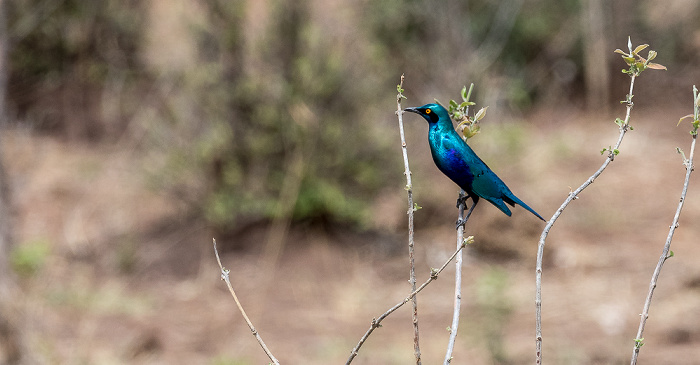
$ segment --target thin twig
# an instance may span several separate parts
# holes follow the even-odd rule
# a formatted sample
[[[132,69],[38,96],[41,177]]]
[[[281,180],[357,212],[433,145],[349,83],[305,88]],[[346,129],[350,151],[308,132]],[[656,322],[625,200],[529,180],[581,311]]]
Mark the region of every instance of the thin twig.
[[[634,343],[631,365],[635,365],[640,350],[643,345],[643,333],[648,316],[652,298],[662,267],[667,259],[673,256],[670,247],[676,227],[678,229],[680,215],[684,204],[691,174],[693,170],[693,161],[696,141],[697,139],[697,131],[692,131],[692,140],[690,153],[687,159],[683,155],[683,163],[686,169],[686,175],[679,202],[664,246],[661,255],[654,271],[650,282],[649,289],[644,305],[637,334]],[[694,96],[694,121],[698,121],[700,106],[697,105],[698,95],[697,87],[693,86]]]
[[[446,365],[450,364],[453,358],[453,352],[459,325],[461,306],[462,259],[463,257],[461,251],[455,261],[455,289],[453,309],[453,315],[447,349],[443,364]],[[457,242],[458,248],[462,243],[466,221],[464,221],[464,213],[466,206],[466,199],[463,199],[466,193],[464,190],[460,190],[458,202],[458,222],[461,222],[457,230]],[[466,97],[463,96],[465,102],[469,102],[475,84],[471,83],[467,93]],[[464,111],[464,116],[468,116],[469,108],[468,104]],[[475,123],[479,120],[475,119]]]
[[[542,306],[541,292],[543,257],[545,242],[549,232],[555,222],[564,210],[573,200],[577,199],[579,194],[586,188],[593,183],[596,179],[614,159],[617,154],[622,141],[626,133],[629,129],[630,115],[633,106],[632,99],[635,80],[637,75],[632,74],[630,84],[629,93],[626,100],[626,116],[623,122],[619,126],[619,135],[616,144],[608,150],[608,155],[600,168],[579,187],[575,190],[569,193],[567,198],[547,223],[541,235],[538,246],[536,269],[536,295],[535,299],[536,329],[536,365],[542,364],[542,343],[541,320],[541,304]]]
[[[401,104],[403,97],[403,86],[404,76],[402,73],[398,87],[397,102],[397,109],[396,113],[398,120],[402,150],[404,165],[405,169],[404,173],[407,181],[405,189],[407,191],[408,207],[407,213],[408,217],[408,245],[410,268],[410,276],[409,280],[412,292],[416,290],[415,262],[414,257],[414,213],[415,209],[413,199],[411,173],[410,171],[402,115],[403,117],[403,110]],[[419,343],[418,308],[416,295],[412,299],[412,320],[414,331],[414,353],[417,365],[421,365],[421,355]]]
[[[281,363],[277,360],[265,344],[258,332],[253,325],[242,306],[233,288],[229,278],[229,270],[224,268],[222,265],[217,248],[215,239],[213,239],[213,244],[216,257],[219,266],[221,270],[221,279],[225,281],[230,292],[235,302],[244,319],[249,327],[252,333],[260,345],[273,364],[278,365]]]
[[[455,266],[456,270],[455,275],[455,287],[453,316],[450,328],[450,336],[448,341],[448,345],[444,361],[444,365],[447,365],[451,363],[453,356],[452,356],[458,330],[460,316],[461,302],[462,262],[463,255],[461,251],[456,257],[455,262]],[[463,243],[464,227],[466,222],[465,222],[459,226],[457,232],[457,244],[459,248]],[[465,204],[465,200],[460,200],[458,217],[458,221],[462,222],[464,218]],[[460,194],[460,198],[463,198],[465,192],[461,189]]]
[[[345,365],[349,365],[357,355],[361,347],[374,330],[379,327],[381,323],[384,319],[409,301],[414,297],[433,281],[437,279],[439,275],[447,266],[461,251],[467,244],[472,244],[474,240],[473,236],[469,236],[457,249],[439,269],[431,269],[430,277],[406,298],[392,307],[380,316],[372,319],[370,327],[362,337],[352,351]]]

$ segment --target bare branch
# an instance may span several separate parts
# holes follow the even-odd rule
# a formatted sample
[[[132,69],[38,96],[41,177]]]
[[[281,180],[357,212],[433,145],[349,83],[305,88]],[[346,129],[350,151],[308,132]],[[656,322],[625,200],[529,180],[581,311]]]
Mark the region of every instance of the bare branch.
[[[629,92],[626,99],[626,116],[624,120],[619,123],[619,135],[616,144],[608,152],[608,156],[598,170],[574,191],[570,192],[567,198],[547,223],[541,235],[538,246],[536,269],[536,293],[535,297],[536,333],[536,365],[542,364],[542,342],[541,319],[541,309],[542,301],[541,296],[542,270],[544,248],[546,239],[551,228],[564,210],[573,200],[577,199],[580,193],[595,181],[595,180],[614,159],[619,152],[619,148],[624,137],[630,126],[630,115],[633,105],[632,100],[634,85],[637,74],[630,74],[631,78]]]
[[[349,365],[357,355],[361,347],[374,330],[379,327],[381,323],[384,319],[409,301],[433,281],[437,279],[439,275],[447,266],[461,251],[467,244],[471,244],[474,240],[473,236],[469,236],[457,249],[439,269],[431,269],[430,277],[406,298],[388,310],[377,318],[373,318],[369,328],[352,351],[345,365]]]
[[[453,358],[453,352],[459,325],[460,312],[461,308],[461,287],[462,253],[460,252],[456,258],[455,263],[455,289],[453,309],[453,317],[450,329],[450,336],[448,341],[448,345],[443,364],[446,365],[450,364]],[[461,222],[457,230],[457,244],[459,248],[463,241],[464,230],[466,223],[464,215],[466,205],[465,190],[460,190],[458,202],[458,222]],[[469,103],[474,84],[472,82],[465,96],[465,88],[462,92],[463,99],[466,104],[464,111],[464,115],[468,121]],[[488,107],[481,109],[473,119],[475,124],[482,119]],[[474,130],[478,133],[478,127]],[[466,135],[462,137],[466,141]]]
[[[647,296],[644,305],[637,334],[634,343],[631,365],[635,365],[640,350],[644,343],[643,333],[646,322],[649,316],[649,310],[653,294],[656,287],[658,278],[663,265],[667,259],[673,256],[670,246],[675,231],[679,224],[679,219],[685,200],[691,174],[693,170],[693,163],[696,140],[697,140],[697,130],[691,132],[692,138],[691,149],[688,158],[683,157],[683,163],[686,169],[686,175],[679,202],[666,240],[660,257],[651,279]],[[694,121],[700,120],[698,115],[700,107],[694,101]],[[693,86],[694,96],[693,101],[698,100],[697,89]],[[683,153],[678,149],[679,153]]]
[[[233,288],[229,278],[229,270],[224,268],[222,265],[217,248],[215,239],[213,239],[213,244],[216,257],[219,266],[221,270],[221,279],[225,281],[230,292],[238,308],[247,324],[252,332],[252,333],[262,348],[273,364],[278,365],[281,363],[277,360],[265,344],[261,337],[257,331],[248,317],[239,300]]]
[[[443,364],[446,365],[450,364],[454,356],[452,356],[458,330],[461,305],[461,287],[462,258],[463,256],[461,251],[456,257],[455,262],[455,289],[452,322],[450,328],[450,335],[447,349]],[[457,233],[457,243],[459,249],[463,244],[463,239],[465,224],[461,224],[458,228]],[[458,218],[458,222],[462,222],[464,218],[465,202],[460,199]],[[460,198],[464,195],[464,191],[460,191]]]
[[[408,203],[408,208],[407,212],[408,218],[408,244],[410,268],[410,276],[409,280],[412,292],[416,290],[415,264],[414,255],[414,213],[417,208],[414,206],[412,190],[412,181],[407,152],[407,146],[405,138],[403,122],[403,110],[401,104],[402,99],[404,99],[403,92],[403,88],[404,74],[401,75],[400,83],[397,87],[397,109],[396,113],[398,120],[402,150],[406,180],[406,187]],[[412,297],[412,320],[414,331],[414,353],[417,365],[421,365],[421,355],[419,343],[419,332],[417,306],[417,297]]]

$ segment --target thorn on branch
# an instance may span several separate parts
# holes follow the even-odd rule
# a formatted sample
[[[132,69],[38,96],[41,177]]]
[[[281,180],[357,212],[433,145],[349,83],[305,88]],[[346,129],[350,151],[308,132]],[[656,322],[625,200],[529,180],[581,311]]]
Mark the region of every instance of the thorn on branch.
[[[570,185],[569,187],[570,191],[568,195],[571,196],[573,196],[573,200],[576,200],[580,198],[577,195],[576,197],[572,187]]]

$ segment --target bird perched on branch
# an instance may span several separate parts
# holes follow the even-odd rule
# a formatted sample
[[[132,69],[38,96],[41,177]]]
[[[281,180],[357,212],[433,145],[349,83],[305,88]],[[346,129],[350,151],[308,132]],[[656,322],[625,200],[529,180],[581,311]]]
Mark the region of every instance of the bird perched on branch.
[[[457,227],[465,223],[477,204],[480,198],[484,198],[495,206],[508,216],[512,214],[506,203],[512,206],[518,204],[532,213],[540,219],[545,220],[538,213],[513,194],[503,181],[477,156],[470,146],[461,138],[455,130],[448,112],[444,107],[438,104],[427,104],[420,107],[403,109],[404,111],[411,112],[421,115],[429,124],[429,143],[433,159],[437,167],[448,177],[466,192],[467,196],[458,198],[458,207],[469,198],[474,202],[463,220],[457,222]]]

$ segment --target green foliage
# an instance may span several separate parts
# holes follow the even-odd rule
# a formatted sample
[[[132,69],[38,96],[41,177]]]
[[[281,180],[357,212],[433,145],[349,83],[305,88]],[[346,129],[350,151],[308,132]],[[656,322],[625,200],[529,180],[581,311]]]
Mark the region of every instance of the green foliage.
[[[414,203],[413,210],[414,212],[419,210],[423,208],[416,203]]]
[[[221,229],[235,227],[242,219],[272,219],[276,218],[334,220],[362,224],[368,221],[368,204],[387,178],[386,162],[394,159],[385,151],[384,143],[373,132],[375,120],[363,120],[365,107],[373,95],[346,80],[353,79],[352,70],[343,61],[346,50],[334,45],[332,39],[324,38],[321,29],[309,19],[307,2],[274,2],[270,25],[256,48],[261,61],[248,68],[242,67],[244,53],[242,7],[228,2],[211,0],[208,14],[215,26],[198,29],[209,48],[210,59],[203,61],[207,71],[201,79],[190,80],[188,93],[197,98],[199,118],[208,122],[203,129],[220,132],[195,134],[195,142],[202,154],[187,163],[204,167],[204,174],[210,174],[210,183],[205,195],[191,199],[194,204],[203,200],[201,208],[208,220]],[[178,183],[188,183],[175,172],[172,189],[179,192]],[[238,60],[230,64],[221,60]]]
[[[612,155],[616,156],[617,155],[620,153],[619,149],[613,149],[612,146],[608,146],[607,148],[603,148],[601,151],[601,155],[602,155],[607,151]]]
[[[12,51],[8,54],[9,76],[8,100],[22,119],[28,119],[37,127],[44,130],[67,132],[72,137],[95,140],[103,137],[110,131],[121,131],[120,125],[134,112],[140,96],[135,89],[144,75],[142,66],[138,61],[138,52],[145,15],[141,2],[113,0],[90,2],[71,0],[46,3],[40,0],[8,0],[6,5],[9,34]],[[104,110],[115,110],[115,114],[107,115]],[[104,98],[107,94],[114,98]]]
[[[689,133],[695,138],[698,133],[698,129],[700,126],[700,95],[698,94],[698,90],[695,85],[693,85],[694,109],[694,113],[680,118],[678,124],[679,125],[684,119],[688,118],[692,118],[691,124],[693,128]]]
[[[457,130],[461,129],[465,141],[473,137],[480,132],[479,121],[484,118],[488,107],[481,108],[473,117],[469,117],[469,107],[477,104],[471,101],[470,100],[474,85],[472,82],[468,90],[465,85],[461,91],[462,102],[458,103],[454,100],[450,100],[448,107],[448,111],[451,118],[457,122]]]
[[[10,265],[17,274],[24,277],[31,277],[37,274],[42,268],[50,253],[49,243],[44,240],[35,240],[33,241],[27,242],[14,247],[10,254]]]
[[[648,69],[666,70],[666,66],[651,62],[657,56],[657,52],[649,49],[647,59],[638,54],[649,46],[645,44],[640,45],[633,49],[631,38],[628,38],[628,46],[629,52],[627,53],[617,48],[614,52],[620,54],[624,61],[628,64],[629,68],[627,69],[623,69],[622,72],[632,76],[639,76],[644,70]],[[631,103],[632,95],[628,95],[627,104]]]
[[[6,5],[10,40],[8,105],[20,118],[46,131],[57,131],[93,140],[116,135],[144,150],[144,168],[153,187],[166,190],[196,214],[203,214],[213,225],[227,230],[246,219],[332,219],[362,224],[370,218],[369,204],[395,171],[384,168],[399,157],[387,146],[394,131],[380,122],[392,118],[381,95],[388,95],[401,71],[408,75],[407,94],[416,93],[416,84],[448,89],[461,86],[444,84],[466,79],[478,81],[486,96],[495,89],[506,106],[529,107],[550,87],[548,73],[558,59],[573,62],[572,79],[577,81],[583,66],[580,33],[570,21],[580,19],[580,0],[535,0],[516,10],[512,22],[503,22],[504,6],[497,2],[478,0],[426,8],[425,3],[417,0],[363,2],[345,15],[324,14],[315,2],[277,0],[268,2],[258,28],[250,27],[248,1],[201,0],[191,18],[204,18],[187,24],[192,39],[182,39],[183,47],[193,48],[194,63],[176,71],[149,66],[147,38],[151,3],[132,0],[79,1],[7,0]],[[479,131],[478,121],[487,113],[485,108],[469,117],[470,96],[464,88],[460,102],[449,103],[457,121],[470,120],[464,137],[473,138]],[[632,73],[661,66],[653,63],[656,53],[640,56],[645,46],[631,48],[623,53]],[[680,53],[689,38],[675,28],[665,34]],[[346,35],[328,34],[327,19],[348,21]],[[129,248],[124,250],[124,267],[129,267]],[[656,32],[639,35],[648,39]],[[631,94],[623,103],[631,103]]]

